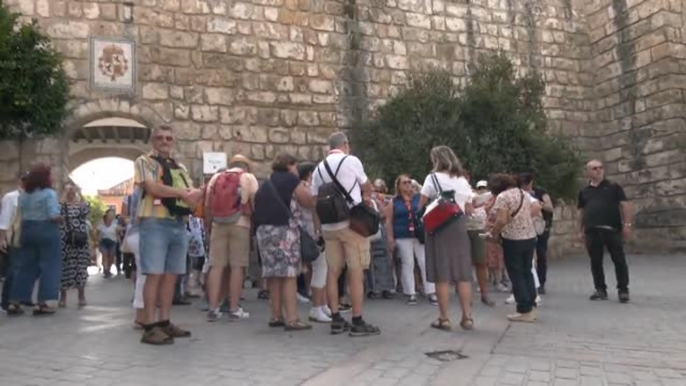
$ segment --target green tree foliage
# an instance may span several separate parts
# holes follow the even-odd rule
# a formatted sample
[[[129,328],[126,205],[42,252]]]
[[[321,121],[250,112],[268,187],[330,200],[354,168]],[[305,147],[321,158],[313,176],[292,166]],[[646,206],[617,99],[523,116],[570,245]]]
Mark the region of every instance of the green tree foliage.
[[[20,24],[19,14],[11,12],[0,0],[0,139],[22,139],[45,135],[53,135],[61,132],[63,122],[68,114],[67,104],[69,100],[70,84],[62,65],[62,57],[51,47],[49,37],[41,33],[35,21],[28,24]]]
[[[85,196],[86,201],[90,203],[90,209],[89,220],[93,227],[97,227],[97,225],[103,221],[103,217],[105,213],[109,208],[103,201],[100,196]]]
[[[352,131],[354,150],[372,164],[370,171],[391,183],[399,173],[408,173],[421,182],[430,170],[429,152],[432,147],[441,144],[451,146],[475,179],[486,179],[492,173],[505,172],[509,173],[534,172],[538,185],[546,187],[555,199],[572,198],[576,192],[576,181],[581,165],[577,153],[569,139],[549,134],[542,101],[545,89],[543,81],[535,74],[517,78],[514,65],[503,53],[483,57],[471,70],[467,85],[460,91],[446,72],[437,71],[415,77],[409,82],[409,87],[379,109],[372,120],[355,126]]]

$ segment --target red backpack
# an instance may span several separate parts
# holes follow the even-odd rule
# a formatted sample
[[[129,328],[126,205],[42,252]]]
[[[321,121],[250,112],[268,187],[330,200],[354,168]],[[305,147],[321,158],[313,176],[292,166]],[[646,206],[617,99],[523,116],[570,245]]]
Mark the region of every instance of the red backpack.
[[[208,188],[206,203],[206,213],[207,219],[214,223],[225,224],[231,224],[236,223],[243,214],[250,215],[250,205],[241,205],[241,192],[240,181],[243,171],[223,171],[217,176],[212,186]]]

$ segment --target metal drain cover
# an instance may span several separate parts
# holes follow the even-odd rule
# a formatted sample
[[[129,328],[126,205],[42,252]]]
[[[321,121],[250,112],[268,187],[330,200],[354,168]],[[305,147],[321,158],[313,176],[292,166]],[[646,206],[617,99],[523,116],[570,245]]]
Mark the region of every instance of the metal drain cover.
[[[465,355],[459,351],[453,350],[442,350],[438,351],[428,352],[424,354],[431,358],[439,360],[439,361],[448,362],[469,358]]]

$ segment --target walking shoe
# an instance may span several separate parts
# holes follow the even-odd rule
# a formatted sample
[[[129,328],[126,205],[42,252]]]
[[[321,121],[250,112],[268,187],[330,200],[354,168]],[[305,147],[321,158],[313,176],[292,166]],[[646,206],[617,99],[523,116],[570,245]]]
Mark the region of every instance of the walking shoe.
[[[513,294],[511,295],[505,300],[505,304],[514,304],[515,302],[515,298]]]
[[[210,322],[215,322],[221,320],[223,313],[218,309],[214,310],[208,311],[207,317],[207,321]]]
[[[630,297],[628,292],[619,292],[618,295],[619,302],[624,304],[629,302],[630,301]]]
[[[250,315],[249,313],[244,311],[243,309],[239,307],[240,308],[236,311],[229,312],[229,313],[228,317],[229,321],[234,322],[238,321],[242,319],[248,319]]]
[[[301,331],[310,330],[312,329],[312,325],[303,322],[298,319],[297,321],[287,323],[284,327],[285,332],[286,331]]]
[[[546,293],[545,287],[546,286],[542,285],[538,288],[538,293],[541,295],[545,295]]]
[[[160,329],[167,335],[173,338],[187,338],[191,337],[191,332],[187,330],[185,330],[171,323],[167,324],[169,325],[163,327],[159,326]]]
[[[323,305],[325,306],[320,307],[323,312],[330,318],[332,315],[331,309],[330,309],[328,305]]]
[[[302,303],[303,304],[308,304],[310,303],[310,299],[304,296],[299,293],[296,293],[297,298],[298,302]]]
[[[168,345],[174,343],[174,338],[166,334],[160,327],[156,326],[149,330],[144,332],[141,339],[141,343],[153,345]]]
[[[418,301],[416,295],[409,295],[408,297],[407,304],[410,305],[417,305],[418,303]]]
[[[340,334],[346,332],[346,331],[350,331],[351,327],[349,323],[343,319],[337,321],[335,320],[331,322],[331,334],[334,335]]]
[[[429,294],[428,297],[428,299],[431,305],[437,306],[438,304],[438,299],[436,294]]]
[[[341,303],[340,305],[339,303],[339,312],[343,313],[351,311],[352,307],[350,304]]]
[[[536,318],[535,312],[531,311],[532,312],[521,314],[523,313],[517,313],[508,315],[507,317],[509,321],[514,322],[520,322],[531,323],[535,322]]]
[[[504,293],[505,293],[509,292],[509,288],[503,284],[502,283],[498,283],[495,287],[497,291]]]
[[[359,325],[355,325],[350,329],[349,336],[354,337],[373,336],[378,335],[381,333],[379,328],[365,322],[361,322],[363,323]]]
[[[608,300],[608,296],[606,291],[603,291],[597,290],[590,296],[590,300],[595,301],[604,300]]]
[[[538,306],[540,306],[542,302],[542,299],[540,295],[537,295],[535,299],[535,304]]]
[[[323,323],[330,323],[332,320],[322,309],[321,307],[313,307],[310,309],[309,316],[309,320],[314,322]]]

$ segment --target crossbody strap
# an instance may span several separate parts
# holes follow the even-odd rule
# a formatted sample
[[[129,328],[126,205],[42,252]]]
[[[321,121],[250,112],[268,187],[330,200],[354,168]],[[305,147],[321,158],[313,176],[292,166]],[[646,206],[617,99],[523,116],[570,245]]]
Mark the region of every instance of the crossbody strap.
[[[336,171],[336,173],[333,173],[326,159],[323,162],[328,174],[332,180],[332,181],[341,192],[349,203],[350,205],[354,205],[354,201],[350,194],[350,192],[354,189],[357,184],[357,179],[352,188],[348,192],[341,184],[336,177],[336,176],[342,165],[345,160],[348,156],[345,156],[340,162]]]
[[[518,207],[515,211],[511,216],[512,219],[514,219],[519,213],[520,212],[523,205],[524,199],[524,194],[521,189],[517,189],[520,191],[521,196],[520,203]]]
[[[437,196],[441,196],[443,192],[439,182],[435,174],[436,173],[431,173],[432,182],[437,193]]]

